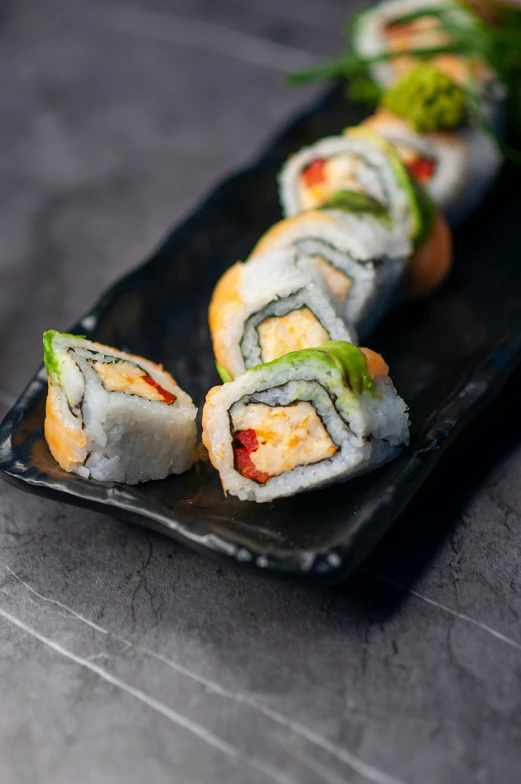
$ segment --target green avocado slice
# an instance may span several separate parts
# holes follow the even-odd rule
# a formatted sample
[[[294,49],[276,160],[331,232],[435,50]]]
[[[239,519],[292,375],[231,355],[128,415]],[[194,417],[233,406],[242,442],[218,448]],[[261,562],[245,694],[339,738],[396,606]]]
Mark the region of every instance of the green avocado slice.
[[[82,339],[86,337],[82,335],[74,335],[70,333],[61,333],[55,330],[46,330],[43,334],[44,363],[48,376],[59,379],[61,370],[61,362],[59,353],[54,349],[54,341],[56,338],[75,339]]]
[[[369,195],[358,191],[347,189],[341,189],[333,194],[321,207],[321,209],[334,209],[352,213],[369,214],[381,219],[388,219],[389,215],[385,206],[380,202]]]
[[[366,357],[358,347],[345,341],[328,341],[315,348],[304,349],[289,353],[268,363],[259,365],[246,372],[248,373],[263,367],[279,367],[285,364],[292,366],[311,360],[321,362],[339,373],[355,394],[360,395],[364,391],[371,391],[374,387],[374,382],[369,374]]]
[[[224,366],[217,362],[215,364],[217,372],[222,382],[225,383],[233,381],[233,377],[231,375]]]

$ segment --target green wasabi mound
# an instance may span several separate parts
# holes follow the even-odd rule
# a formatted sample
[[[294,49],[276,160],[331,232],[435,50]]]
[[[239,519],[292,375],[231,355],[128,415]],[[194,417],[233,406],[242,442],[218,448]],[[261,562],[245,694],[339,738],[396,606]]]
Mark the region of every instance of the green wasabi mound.
[[[423,133],[453,128],[461,124],[466,118],[465,94],[462,88],[449,76],[428,63],[421,63],[407,74],[382,95],[380,101],[381,105],[396,115],[409,121],[416,132]]]

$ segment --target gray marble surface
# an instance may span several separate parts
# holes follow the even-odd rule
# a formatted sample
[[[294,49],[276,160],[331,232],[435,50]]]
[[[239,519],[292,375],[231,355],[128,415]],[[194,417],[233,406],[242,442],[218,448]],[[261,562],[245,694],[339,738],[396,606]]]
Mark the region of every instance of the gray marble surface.
[[[345,586],[329,588],[218,566],[161,537],[96,514],[29,496],[0,482],[0,783],[7,784],[217,783],[337,784],[451,784],[462,782],[519,782],[521,762],[521,556],[521,428],[517,417],[521,380],[519,372],[496,402],[469,427],[377,550]],[[45,0],[4,0],[0,5],[0,326],[0,417],[40,362],[40,334],[45,327],[69,327],[113,280],[139,262],[222,174],[244,162],[315,90],[290,91],[281,83],[284,71],[314,62],[338,48],[346,3],[334,0]]]

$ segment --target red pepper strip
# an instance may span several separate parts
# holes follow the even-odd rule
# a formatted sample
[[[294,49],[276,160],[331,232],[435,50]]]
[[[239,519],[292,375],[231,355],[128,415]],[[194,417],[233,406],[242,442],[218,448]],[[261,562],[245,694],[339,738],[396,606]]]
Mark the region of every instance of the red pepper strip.
[[[244,477],[263,484],[270,478],[269,474],[258,470],[253,463],[251,459],[250,454],[247,449],[240,447],[235,450],[237,469]]]
[[[421,183],[428,182],[432,177],[434,173],[436,165],[434,159],[420,158],[407,166],[407,167],[413,176]]]
[[[173,394],[166,390],[157,383],[152,377],[147,374],[143,375],[143,380],[148,384],[157,390],[164,400],[168,405],[172,404],[178,398]]]
[[[252,452],[257,450],[259,445],[257,435],[254,429],[247,429],[236,434],[236,438],[241,444],[248,452]]]
[[[243,445],[235,449],[235,453],[237,469],[244,477],[263,484],[270,478],[270,474],[258,470],[251,459],[250,454],[258,449],[258,441],[256,433],[253,429],[247,429],[236,434],[236,438]]]
[[[301,176],[304,183],[308,188],[312,187],[315,185],[323,183],[326,180],[324,168],[325,169],[326,160],[322,159],[316,159],[303,170]]]

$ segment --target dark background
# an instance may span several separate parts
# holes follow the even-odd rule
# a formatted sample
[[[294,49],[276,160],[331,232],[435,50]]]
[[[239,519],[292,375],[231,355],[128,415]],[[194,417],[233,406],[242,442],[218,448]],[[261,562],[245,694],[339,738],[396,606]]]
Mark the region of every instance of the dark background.
[[[521,757],[520,511],[521,432],[519,409],[520,371],[496,401],[460,437],[410,507],[359,572],[344,586],[329,588],[218,566],[164,538],[92,513],[34,498],[0,483],[0,781],[4,784],[190,783],[389,784],[519,781]],[[0,415],[6,411],[41,360],[41,331],[68,328],[113,280],[141,261],[220,176],[246,161],[291,114],[318,93],[317,88],[293,91],[283,85],[283,74],[337,53],[348,3],[332,0],[154,0],[20,0],[0,3]]]

